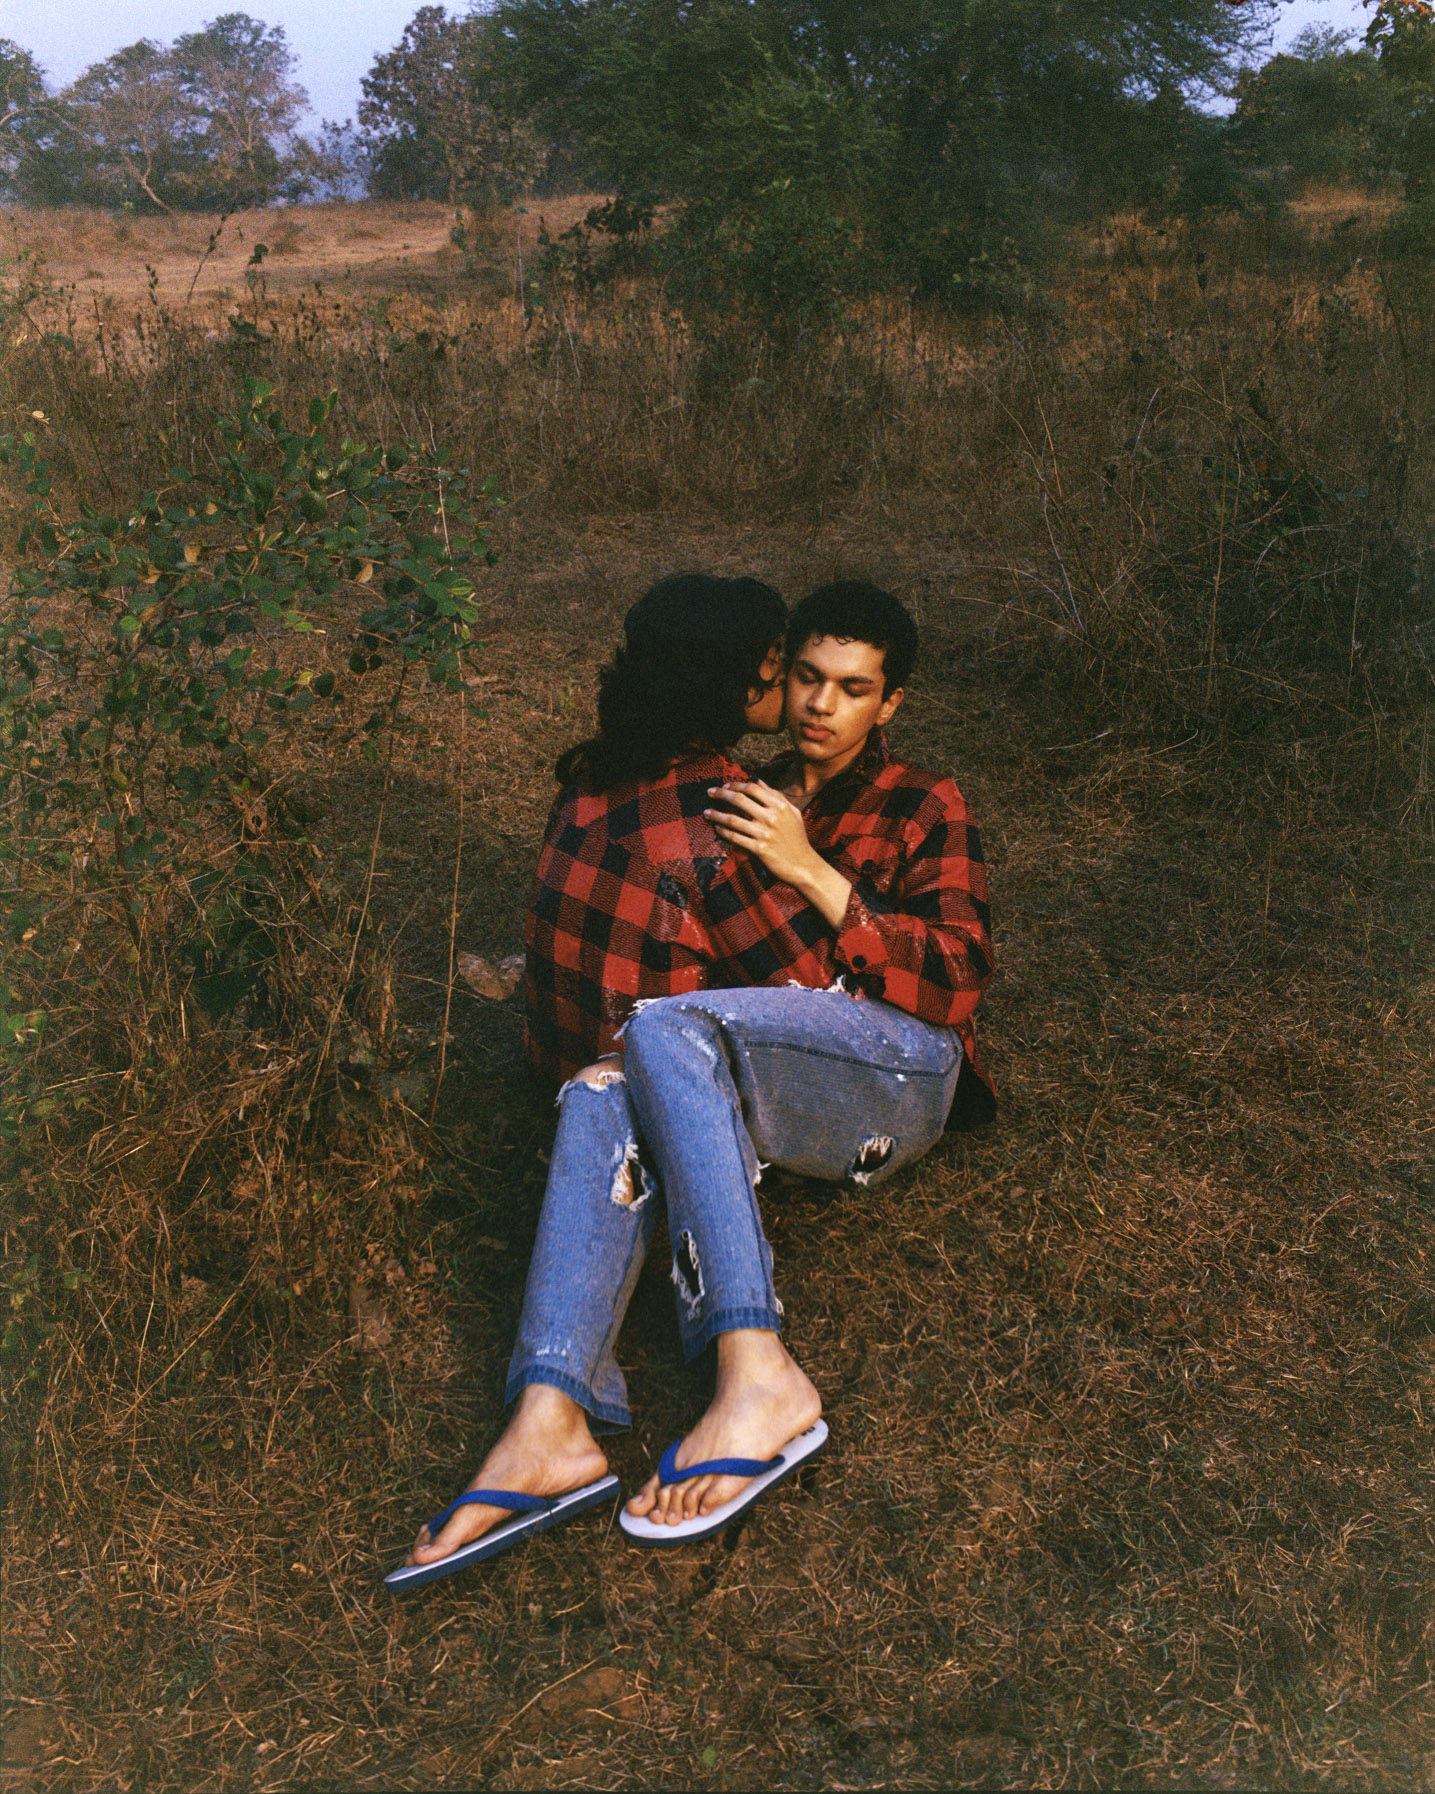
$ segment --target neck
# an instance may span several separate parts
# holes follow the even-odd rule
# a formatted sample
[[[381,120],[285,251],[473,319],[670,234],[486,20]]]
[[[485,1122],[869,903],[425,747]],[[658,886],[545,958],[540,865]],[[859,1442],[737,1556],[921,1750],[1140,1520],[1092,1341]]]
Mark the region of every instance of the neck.
[[[830,761],[814,763],[800,757],[800,764],[794,784],[801,792],[804,801],[809,800],[834,779],[844,772],[866,752],[871,740],[870,734],[844,755]]]

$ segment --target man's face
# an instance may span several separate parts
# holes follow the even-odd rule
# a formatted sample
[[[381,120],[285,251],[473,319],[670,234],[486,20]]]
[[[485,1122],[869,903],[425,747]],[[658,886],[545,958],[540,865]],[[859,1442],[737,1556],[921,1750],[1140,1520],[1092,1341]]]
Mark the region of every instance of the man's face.
[[[813,769],[830,778],[859,756],[872,730],[885,725],[898,708],[903,696],[901,689],[884,694],[883,650],[861,641],[813,635],[800,647],[789,669],[786,690],[786,723],[797,751]]]

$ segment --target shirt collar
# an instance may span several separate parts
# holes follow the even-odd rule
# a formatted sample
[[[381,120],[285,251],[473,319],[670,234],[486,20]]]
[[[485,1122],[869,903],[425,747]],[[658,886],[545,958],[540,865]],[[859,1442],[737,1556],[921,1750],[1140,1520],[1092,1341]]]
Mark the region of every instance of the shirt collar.
[[[880,728],[874,730],[861,754],[842,772],[817,791],[805,807],[808,814],[838,807],[852,791],[871,782],[889,764],[891,757],[884,733]],[[780,783],[785,772],[797,770],[794,763],[798,758],[795,750],[790,750],[764,769],[762,776],[770,775]],[[833,803],[834,798],[839,800],[836,807]]]
[[[890,754],[883,731],[875,729],[862,753],[845,769],[815,794],[809,809],[820,808],[825,811],[845,807],[845,801],[857,789],[871,783],[890,760]]]

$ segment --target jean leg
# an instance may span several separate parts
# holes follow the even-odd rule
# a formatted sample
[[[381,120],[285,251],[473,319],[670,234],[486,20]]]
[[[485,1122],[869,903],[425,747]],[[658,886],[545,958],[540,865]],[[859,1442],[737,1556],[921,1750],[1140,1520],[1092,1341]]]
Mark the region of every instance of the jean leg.
[[[656,1226],[656,1183],[640,1156],[634,1115],[624,1075],[612,1072],[599,1084],[574,1079],[560,1096],[560,1115],[505,1395],[509,1402],[529,1383],[544,1383],[562,1390],[598,1420],[624,1426],[630,1424],[626,1386],[613,1349]]]
[[[853,999],[841,991],[747,990],[707,994],[720,1025],[746,1125],[760,1158],[809,1176],[870,1189],[922,1156],[941,1135],[960,1073],[962,1049],[954,1030],[926,1023],[882,1001]]]
[[[718,1333],[747,1328],[781,1331],[781,1310],[772,1281],[772,1252],[763,1232],[754,1189],[759,1175],[758,1159],[744,1123],[735,1087],[712,1018],[677,997],[648,1004],[629,1021],[624,1036],[626,1069],[633,1109],[663,1190],[674,1253],[673,1272],[680,1332],[686,1357],[695,1358]]]
[[[960,1069],[961,1047],[953,1031],[923,1023],[885,1003],[855,1000],[844,993],[785,989],[728,990],[668,998],[644,1007],[629,1024],[624,1037],[632,1103],[665,1193],[675,1250],[674,1274],[685,1351],[692,1357],[720,1332],[752,1326],[780,1330],[781,1311],[772,1282],[772,1259],[754,1192],[760,1157],[812,1176],[871,1187],[924,1153],[941,1133]]]

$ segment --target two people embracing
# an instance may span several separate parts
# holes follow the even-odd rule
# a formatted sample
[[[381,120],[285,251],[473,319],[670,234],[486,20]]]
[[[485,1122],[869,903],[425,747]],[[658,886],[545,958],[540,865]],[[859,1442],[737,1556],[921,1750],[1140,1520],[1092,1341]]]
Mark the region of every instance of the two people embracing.
[[[631,1422],[615,1344],[661,1211],[666,1209],[680,1337],[688,1359],[716,1348],[713,1401],[620,1512],[622,1529],[638,1544],[681,1544],[715,1534],[819,1449],[827,1436],[818,1390],[788,1351],[761,1210],[761,1172],[769,1164],[850,1187],[856,1199],[925,1153],[948,1126],[976,1126],[994,1113],[994,1096],[978,1057],[971,1019],[992,969],[987,885],[979,837],[954,782],[893,757],[885,741],[917,659],[918,629],[896,597],[864,581],[826,585],[788,613],[777,592],[755,580],[683,575],[658,583],[627,613],[624,642],[600,679],[598,734],[565,752],[526,918],[526,1038],[534,1069],[560,1086],[557,1131],[506,1391],[512,1417],[463,1495],[425,1526],[390,1585],[407,1588],[472,1563],[620,1493],[595,1433]],[[730,754],[744,734],[787,730],[791,748],[750,777]]]

